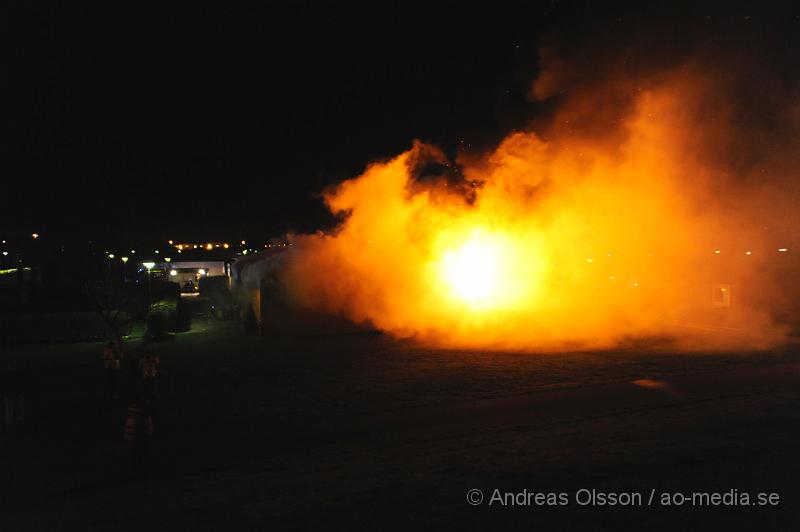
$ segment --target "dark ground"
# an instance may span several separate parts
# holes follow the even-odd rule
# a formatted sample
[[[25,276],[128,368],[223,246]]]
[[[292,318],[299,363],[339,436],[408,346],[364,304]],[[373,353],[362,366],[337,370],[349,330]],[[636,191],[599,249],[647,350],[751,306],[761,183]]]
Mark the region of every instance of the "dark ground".
[[[122,437],[125,400],[109,407],[102,402],[101,344],[26,347],[3,353],[3,362],[18,361],[28,370],[28,423],[20,433],[2,435],[2,530],[154,530],[413,529],[666,530],[799,530],[800,418],[800,358],[796,349],[765,353],[675,354],[664,351],[628,351],[537,355],[430,350],[376,336],[254,338],[241,335],[238,324],[215,324],[154,346],[162,361],[157,418],[146,480],[132,475]],[[778,492],[781,504],[773,507],[662,507],[658,503],[661,492],[728,491],[743,493]],[[570,505],[560,508],[487,506],[494,487],[504,491],[565,492]],[[580,507],[573,498],[580,488],[642,493],[645,506],[652,489],[657,490],[653,507]],[[476,508],[466,503],[467,490],[481,488],[487,498]]]

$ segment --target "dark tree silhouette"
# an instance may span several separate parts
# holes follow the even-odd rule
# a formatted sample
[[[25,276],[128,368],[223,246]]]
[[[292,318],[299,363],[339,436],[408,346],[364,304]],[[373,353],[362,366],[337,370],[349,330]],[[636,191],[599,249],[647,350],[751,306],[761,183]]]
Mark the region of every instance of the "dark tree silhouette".
[[[89,269],[90,276],[84,281],[83,292],[109,331],[111,340],[115,340],[121,349],[124,333],[133,321],[130,315],[126,310],[134,295],[133,289],[125,283],[123,272],[117,270],[110,265],[94,265]]]

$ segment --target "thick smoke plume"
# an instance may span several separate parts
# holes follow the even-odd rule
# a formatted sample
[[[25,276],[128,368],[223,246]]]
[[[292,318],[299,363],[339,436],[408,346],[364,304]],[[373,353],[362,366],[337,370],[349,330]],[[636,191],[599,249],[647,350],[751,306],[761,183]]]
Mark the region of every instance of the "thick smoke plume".
[[[662,61],[645,68],[642,61],[582,68],[580,61],[546,47],[529,98],[547,110],[525,131],[512,133],[488,153],[463,153],[452,162],[434,147],[420,143],[396,157],[369,165],[363,174],[325,192],[326,205],[343,220],[331,234],[296,235],[280,277],[292,301],[298,306],[336,314],[400,337],[412,337],[435,345],[529,349],[614,346],[636,338],[671,338],[686,347],[766,348],[783,341],[798,290],[787,282],[799,243],[796,239],[798,192],[800,101],[788,86],[753,64],[742,71],[713,54],[695,54],[689,59]]]

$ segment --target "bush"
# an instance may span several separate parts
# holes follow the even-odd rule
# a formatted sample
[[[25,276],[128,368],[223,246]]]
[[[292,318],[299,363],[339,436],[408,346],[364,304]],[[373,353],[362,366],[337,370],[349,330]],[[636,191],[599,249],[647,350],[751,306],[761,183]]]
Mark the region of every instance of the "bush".
[[[176,307],[175,326],[174,330],[177,332],[187,331],[191,329],[192,317],[192,309],[190,304],[184,300],[179,300]]]
[[[166,338],[169,332],[174,331],[175,327],[177,311],[177,302],[169,300],[163,300],[151,305],[146,320],[146,324],[147,328],[146,333],[147,338],[154,340],[158,340]]]
[[[187,301],[181,300],[163,300],[156,303],[151,306],[146,319],[147,329],[146,334],[148,338],[156,340],[166,338],[170,332],[181,332],[191,330],[192,313],[191,306]]]

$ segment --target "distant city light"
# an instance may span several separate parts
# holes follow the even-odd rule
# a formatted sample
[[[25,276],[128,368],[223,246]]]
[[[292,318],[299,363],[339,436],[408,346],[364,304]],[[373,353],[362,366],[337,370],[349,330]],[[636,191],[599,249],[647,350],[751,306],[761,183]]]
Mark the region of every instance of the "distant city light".
[[[40,236],[39,235],[38,233],[32,233],[32,238],[36,239]]]
[[[224,243],[223,246],[226,250],[227,249],[229,248],[229,244],[228,243]]]
[[[591,263],[593,262],[593,258],[587,258],[586,261],[587,263]]]
[[[212,250],[213,249],[213,245],[211,243],[207,243],[205,247],[207,251],[208,250]]]
[[[168,243],[171,245],[173,245],[173,240],[169,240]]]
[[[199,269],[198,272],[199,275],[206,275],[206,271],[203,269]]]
[[[169,257],[165,257],[164,259],[167,263],[171,262],[171,258]]]
[[[7,256],[8,254],[8,252],[7,251],[3,251],[2,254],[3,256]]]
[[[182,250],[183,249],[183,245],[179,244],[176,246],[178,250]]]
[[[720,254],[721,251],[719,250],[715,250],[714,253],[716,254]]]
[[[130,259],[128,258],[130,257],[125,256],[121,257],[121,261],[122,259],[123,263],[128,263],[126,262]]]
[[[115,255],[113,254],[109,254],[108,257],[110,259],[114,259],[115,257]]]
[[[170,269],[170,276],[176,276],[178,272],[176,270],[172,269],[171,271]]]
[[[155,255],[156,254],[159,254],[159,250],[154,250]]]
[[[780,252],[784,252],[788,251],[788,248],[780,248],[776,251]]]
[[[746,251],[745,253],[746,255],[750,255],[753,253],[750,251]]]
[[[245,256],[248,252],[248,251],[246,248],[244,251],[243,249],[243,253]]]
[[[149,270],[153,268],[155,265],[155,263],[153,262],[143,262],[142,265]]]
[[[242,240],[241,243],[241,245],[246,245],[246,241],[244,240]]]
[[[131,250],[131,252],[130,250],[131,254],[135,254],[135,250]]]

